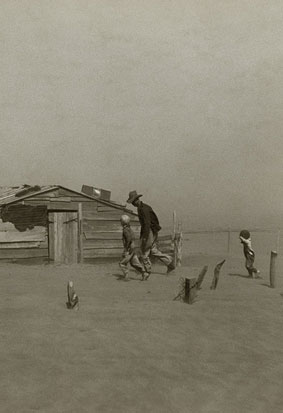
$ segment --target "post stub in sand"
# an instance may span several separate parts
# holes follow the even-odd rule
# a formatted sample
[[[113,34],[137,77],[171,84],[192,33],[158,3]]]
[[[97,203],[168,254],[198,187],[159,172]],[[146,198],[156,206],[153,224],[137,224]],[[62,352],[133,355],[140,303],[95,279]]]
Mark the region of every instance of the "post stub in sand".
[[[211,286],[210,287],[211,290],[215,290],[217,286],[219,278],[220,272],[221,269],[226,260],[225,259],[216,265],[216,266],[214,270],[214,275]]]
[[[195,301],[197,294],[197,279],[195,278],[187,278],[186,276],[185,281],[185,287],[184,302],[188,303],[189,304],[193,304]]]
[[[69,309],[73,309],[78,310],[79,308],[79,299],[74,289],[74,284],[72,281],[68,281],[67,288],[67,297],[68,301],[66,303],[67,308]]]
[[[276,282],[276,261],[277,255],[278,255],[276,251],[271,251],[270,262],[270,288],[275,288]]]

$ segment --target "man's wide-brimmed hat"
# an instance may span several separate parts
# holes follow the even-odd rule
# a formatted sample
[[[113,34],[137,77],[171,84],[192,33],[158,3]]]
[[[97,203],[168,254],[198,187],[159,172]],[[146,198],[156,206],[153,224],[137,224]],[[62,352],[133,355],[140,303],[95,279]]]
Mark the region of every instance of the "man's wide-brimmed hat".
[[[141,194],[137,194],[136,190],[132,191],[129,192],[129,197],[127,201],[127,203],[131,203],[134,202],[134,201],[142,196]]]

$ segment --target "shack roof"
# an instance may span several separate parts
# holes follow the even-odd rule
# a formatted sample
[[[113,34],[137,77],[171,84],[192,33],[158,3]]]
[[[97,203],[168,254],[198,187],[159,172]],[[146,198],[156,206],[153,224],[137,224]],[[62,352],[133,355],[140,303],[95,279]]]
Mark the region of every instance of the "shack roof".
[[[129,209],[124,205],[117,203],[113,201],[108,201],[92,196],[86,194],[60,185],[47,185],[41,186],[37,185],[33,186],[24,184],[24,185],[9,187],[0,186],[0,207],[12,204],[26,199],[31,197],[58,189],[63,189],[86,198],[94,200],[99,203],[105,205],[128,212],[132,214],[137,215],[135,212]]]

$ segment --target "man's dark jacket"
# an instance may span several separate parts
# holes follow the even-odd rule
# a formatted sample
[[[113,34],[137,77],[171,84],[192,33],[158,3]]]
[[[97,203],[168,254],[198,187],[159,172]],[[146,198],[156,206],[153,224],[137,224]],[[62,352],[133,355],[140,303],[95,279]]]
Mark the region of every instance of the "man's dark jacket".
[[[141,225],[141,229],[140,238],[148,239],[149,234],[151,230],[155,236],[161,229],[161,228],[159,224],[159,221],[155,213],[152,208],[148,205],[141,202],[137,209],[139,220]]]

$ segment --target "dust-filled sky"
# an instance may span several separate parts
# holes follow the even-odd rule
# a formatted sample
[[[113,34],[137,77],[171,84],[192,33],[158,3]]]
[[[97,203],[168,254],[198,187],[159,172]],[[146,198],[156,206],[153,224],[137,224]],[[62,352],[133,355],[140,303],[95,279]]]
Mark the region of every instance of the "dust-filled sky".
[[[283,0],[17,0],[0,0],[0,122],[1,146],[0,161],[1,185],[34,184],[59,184],[78,190],[83,183],[112,190],[113,200],[125,202],[129,191],[134,189],[144,195],[142,199],[156,210],[163,226],[171,222],[173,209],[186,228],[263,226],[282,225],[283,211]]]

